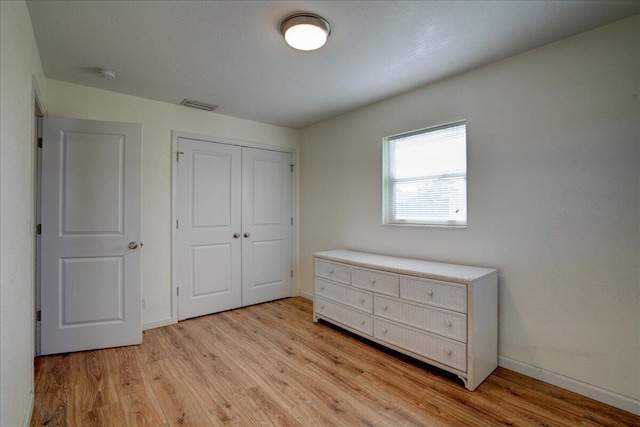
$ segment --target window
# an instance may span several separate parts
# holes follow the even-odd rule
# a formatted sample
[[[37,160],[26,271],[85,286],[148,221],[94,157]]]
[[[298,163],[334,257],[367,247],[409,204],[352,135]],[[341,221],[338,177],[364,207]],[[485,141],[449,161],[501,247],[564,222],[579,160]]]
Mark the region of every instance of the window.
[[[387,137],[383,141],[383,224],[402,224],[448,226],[467,226],[466,175],[466,123],[464,121]]]

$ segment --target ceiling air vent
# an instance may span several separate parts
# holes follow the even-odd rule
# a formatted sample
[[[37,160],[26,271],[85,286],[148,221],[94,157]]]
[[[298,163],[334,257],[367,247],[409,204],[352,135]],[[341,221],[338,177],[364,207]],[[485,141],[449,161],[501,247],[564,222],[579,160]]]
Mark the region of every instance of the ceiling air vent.
[[[218,106],[197,101],[190,100],[188,99],[184,99],[181,103],[181,105],[188,107],[197,109],[210,112],[214,111]]]

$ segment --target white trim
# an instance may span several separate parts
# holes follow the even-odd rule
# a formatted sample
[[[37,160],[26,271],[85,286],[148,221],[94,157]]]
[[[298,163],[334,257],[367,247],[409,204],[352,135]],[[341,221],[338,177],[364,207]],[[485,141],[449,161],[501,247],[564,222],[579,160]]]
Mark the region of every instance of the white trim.
[[[624,396],[620,394],[555,373],[503,356],[498,356],[498,362],[499,366],[539,380],[544,382],[570,391],[637,415],[640,415],[640,401]]]
[[[31,174],[31,189],[32,199],[30,225],[33,227],[31,257],[32,262],[31,273],[31,332],[32,354],[37,357],[40,353],[40,331],[39,324],[35,319],[36,311],[40,309],[40,283],[37,264],[39,261],[38,257],[39,247],[38,235],[36,229],[38,223],[40,219],[38,211],[41,196],[39,179],[40,173],[38,158],[37,138],[41,136],[41,126],[37,125],[42,122],[37,116],[36,107],[42,117],[48,116],[43,98],[37,78],[32,73],[31,109],[31,113],[34,120],[32,131],[39,134],[30,134],[31,147],[32,169]]]
[[[313,294],[304,291],[298,290],[298,296],[306,299],[312,301],[314,300]]]
[[[28,406],[27,407],[27,412],[24,417],[23,422],[23,427],[29,427],[31,423],[32,416],[34,405],[34,393],[32,390],[30,393]]]
[[[287,153],[291,153],[291,162],[295,167],[297,164],[297,153],[295,148],[248,142],[182,131],[172,130],[171,177],[171,285],[172,305],[171,314],[171,323],[177,323],[179,318],[177,292],[178,285],[175,275],[175,259],[174,254],[177,253],[176,242],[176,231],[175,224],[177,219],[175,202],[176,198],[177,171],[175,157],[178,150],[178,139],[183,138],[215,143],[219,143],[251,148],[261,149]],[[292,178],[292,213],[294,220],[294,228],[292,231],[292,252],[294,271],[294,276],[292,282],[292,290],[297,289],[297,273],[295,267],[298,261],[297,250],[297,233],[299,221],[297,209],[297,200],[296,195],[297,191],[296,180],[297,172],[294,167],[294,175]]]
[[[176,243],[176,229],[175,225],[177,216],[176,211],[176,205],[177,163],[174,159],[178,151],[178,138],[183,134],[180,132],[172,131],[171,173],[171,221],[170,225],[171,231],[171,261],[170,265],[171,271],[171,317],[177,321],[179,317],[178,316],[177,281],[175,276],[176,272],[174,261],[174,256],[177,252]]]
[[[177,146],[177,139],[180,138],[192,139],[201,141],[225,144],[251,148],[263,149],[273,151],[284,152],[293,154],[296,150],[294,148],[258,143],[249,142],[245,141],[219,137],[212,136],[182,131],[174,131],[172,133],[172,139]],[[293,160],[295,163],[295,155]]]
[[[173,318],[164,318],[166,319],[154,320],[156,321],[143,322],[142,325],[142,331],[166,326],[177,323]]]

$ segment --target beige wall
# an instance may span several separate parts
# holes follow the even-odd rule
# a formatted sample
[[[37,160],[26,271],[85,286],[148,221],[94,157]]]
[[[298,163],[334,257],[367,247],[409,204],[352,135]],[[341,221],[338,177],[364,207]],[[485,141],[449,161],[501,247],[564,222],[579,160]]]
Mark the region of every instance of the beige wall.
[[[32,78],[34,74],[43,92],[44,76],[28,12],[24,2],[0,1],[0,240],[0,426],[20,426],[29,415],[31,394],[33,389],[34,319],[33,273],[34,235],[33,223],[34,181],[33,105]]]
[[[629,19],[582,34],[340,116],[301,130],[301,250],[302,276],[301,291],[312,293],[312,252],[338,247],[425,259],[493,267],[499,269],[499,355],[640,400],[640,106],[640,65],[639,58],[640,15]],[[381,226],[381,141],[384,136],[463,119],[468,123],[468,229]]]
[[[248,142],[282,146],[295,149],[299,148],[299,131],[187,108],[182,106],[169,104],[52,80],[47,80],[47,107],[49,116],[110,121],[134,122],[143,124],[142,197],[142,239],[144,246],[141,257],[141,291],[147,307],[142,313],[142,321],[149,326],[160,324],[171,317],[171,172],[173,158],[171,132],[175,130]]]

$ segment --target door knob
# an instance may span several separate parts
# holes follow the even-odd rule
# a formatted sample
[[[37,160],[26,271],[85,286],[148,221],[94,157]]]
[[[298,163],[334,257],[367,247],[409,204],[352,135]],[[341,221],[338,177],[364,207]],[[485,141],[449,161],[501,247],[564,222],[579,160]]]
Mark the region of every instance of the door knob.
[[[251,236],[251,234],[249,232],[245,232],[244,235],[245,238],[247,238]]]
[[[135,242],[130,242],[128,246],[129,249],[133,250],[137,248],[138,246],[139,245]]]
[[[233,234],[233,238],[238,238],[240,237],[240,233],[237,233],[237,232]]]

